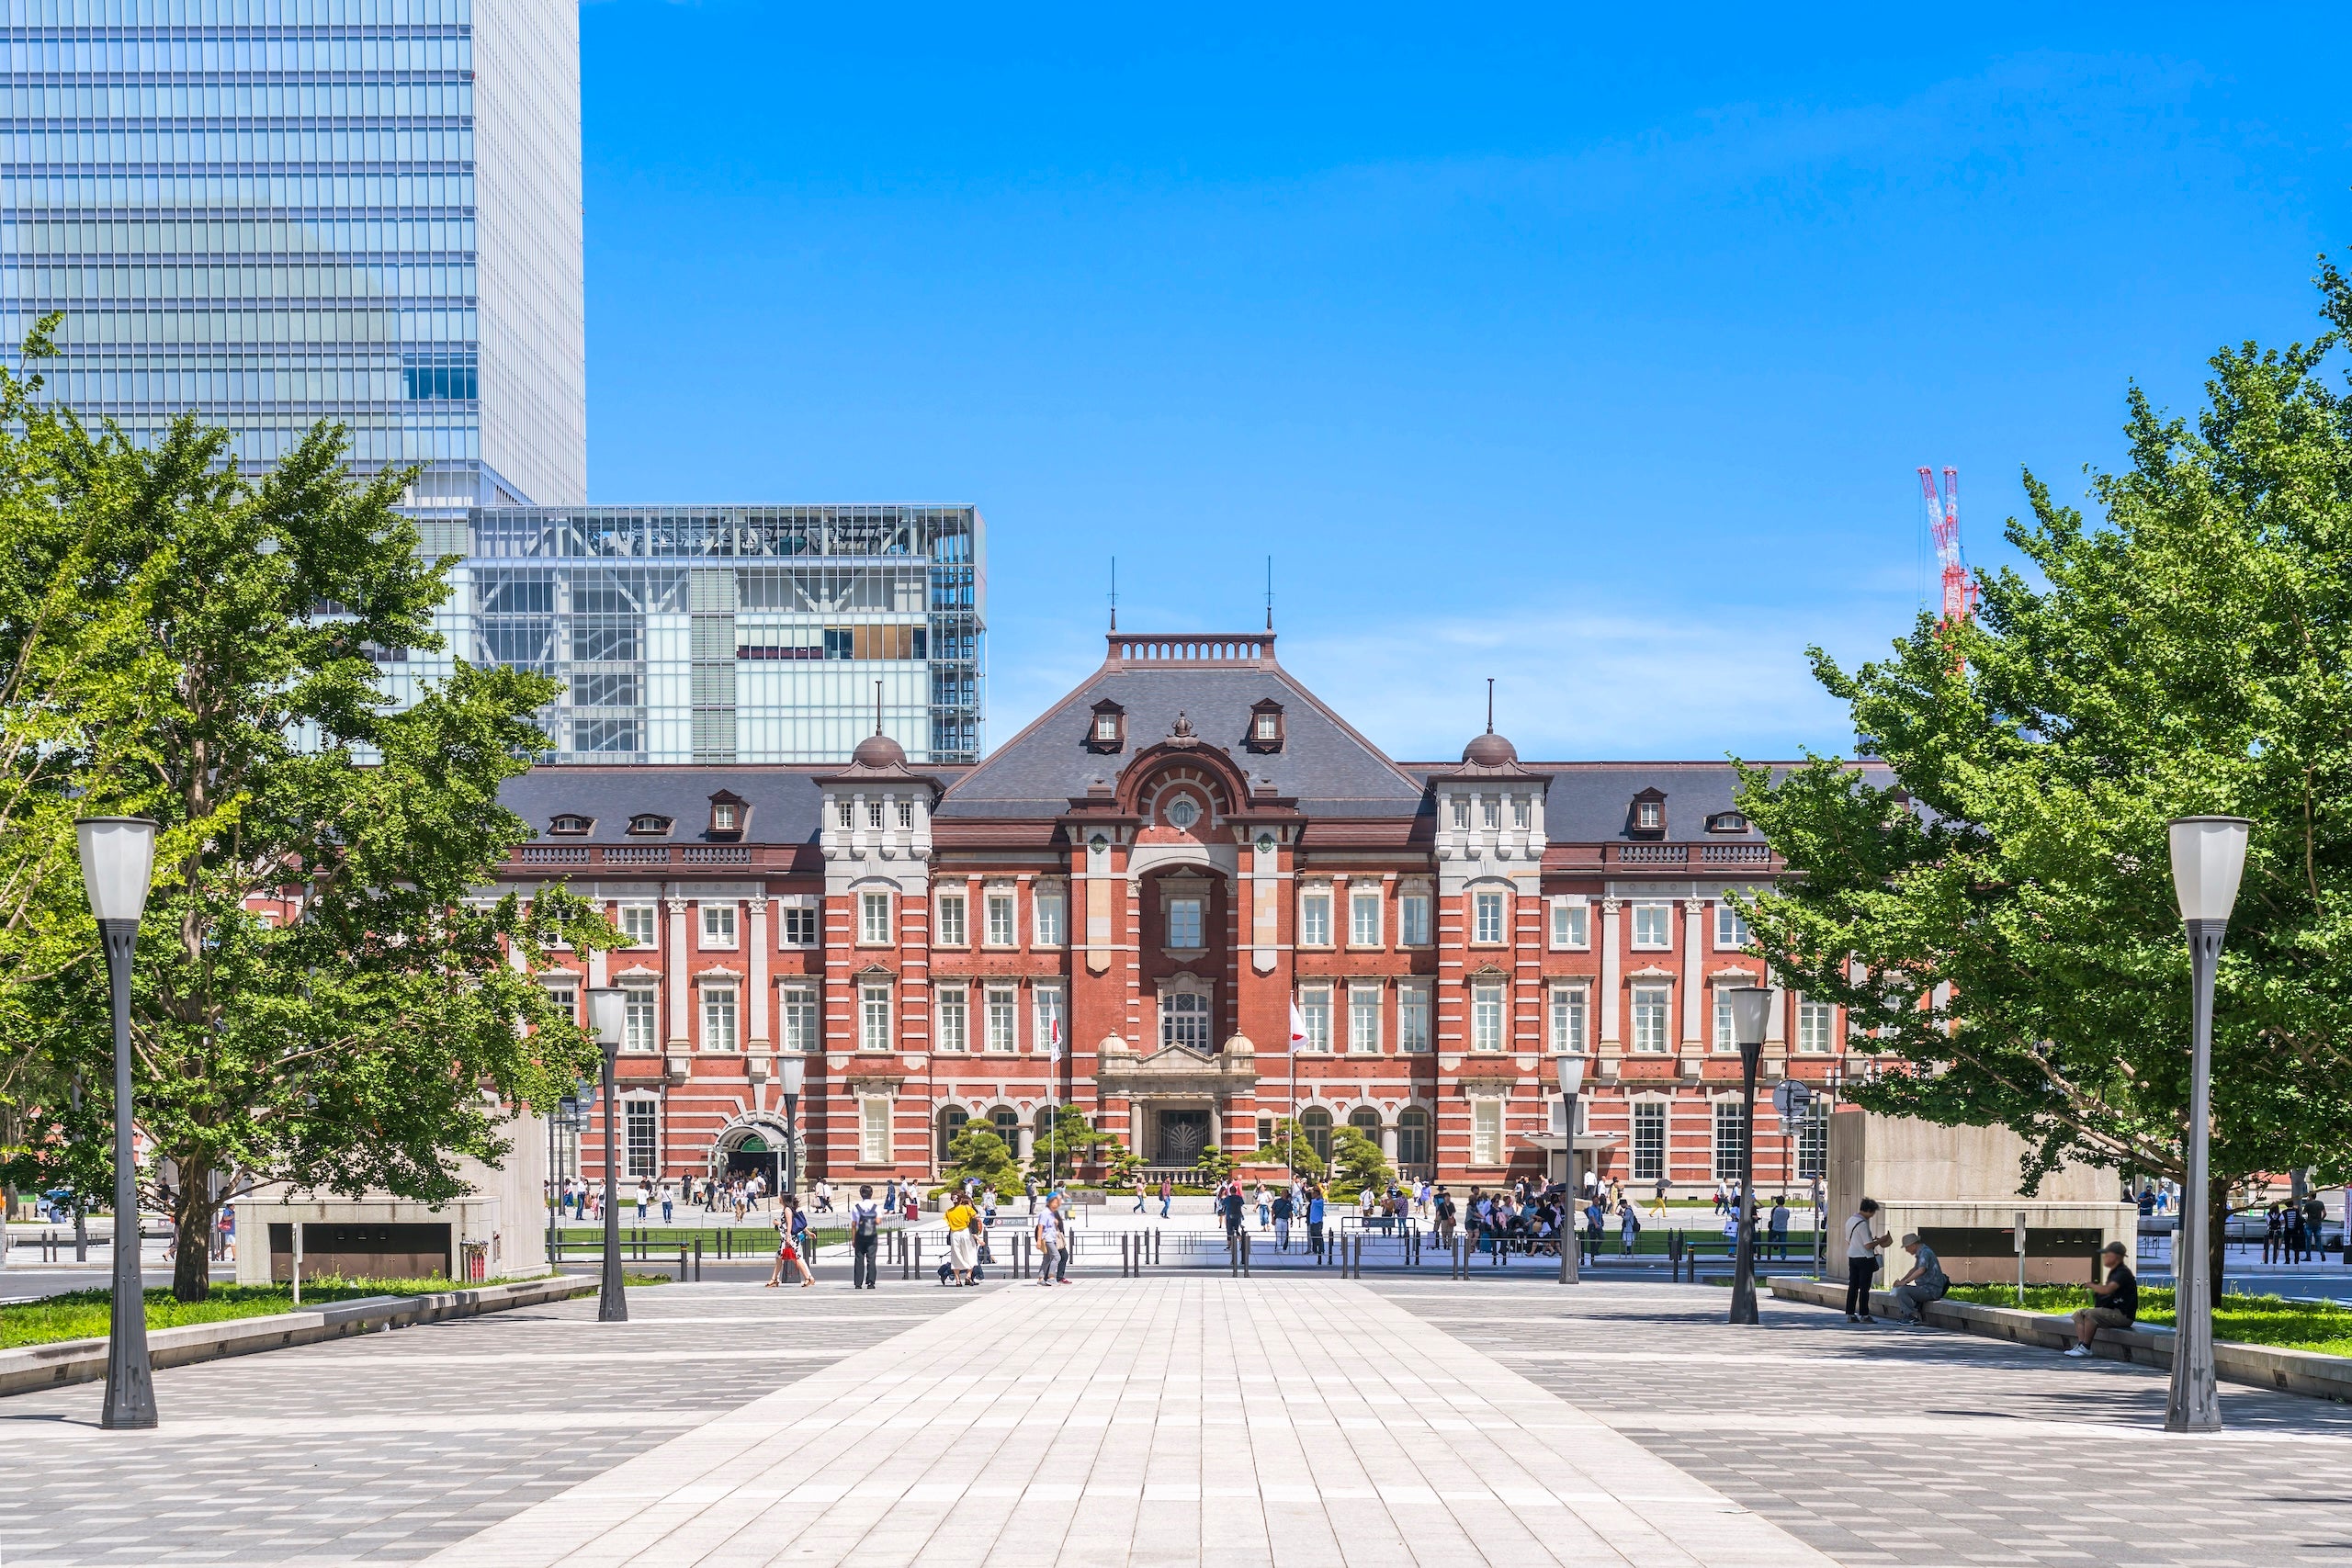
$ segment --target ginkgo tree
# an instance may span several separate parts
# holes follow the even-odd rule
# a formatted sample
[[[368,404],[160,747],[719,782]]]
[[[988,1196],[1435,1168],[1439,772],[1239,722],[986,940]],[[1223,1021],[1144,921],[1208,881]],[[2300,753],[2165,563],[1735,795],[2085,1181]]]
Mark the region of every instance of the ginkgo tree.
[[[2189,964],[2168,872],[2166,821],[2180,815],[2222,812],[2253,819],[2251,848],[2220,972],[2214,1044],[2211,1211],[2246,1177],[2308,1168],[2328,1182],[2352,1172],[2352,408],[2332,370],[2352,319],[2352,288],[2329,265],[2319,281],[2333,331],[2282,349],[2246,344],[2214,355],[2204,406],[2193,420],[2165,416],[2134,387],[2128,396],[2129,467],[2091,476],[2096,519],[2062,504],[2030,473],[2030,519],[2010,521],[2006,536],[2033,570],[1980,573],[1976,620],[1947,626],[1924,616],[1887,659],[1849,672],[1815,649],[1814,667],[1894,774],[1883,788],[1831,759],[1781,775],[1748,768],[1740,802],[1796,874],[1753,901],[1749,924],[1782,981],[1849,1010],[1858,1048],[1883,1054],[1886,1069],[1849,1094],[1869,1109],[1952,1124],[2007,1124],[2029,1139],[2028,1184],[2063,1159],[2180,1178],[2189,1072]]]

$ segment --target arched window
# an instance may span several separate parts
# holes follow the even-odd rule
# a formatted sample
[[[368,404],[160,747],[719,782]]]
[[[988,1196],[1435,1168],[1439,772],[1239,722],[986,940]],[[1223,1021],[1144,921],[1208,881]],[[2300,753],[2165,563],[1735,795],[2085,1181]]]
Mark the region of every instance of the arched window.
[[[1319,1107],[1310,1107],[1300,1114],[1298,1121],[1306,1138],[1320,1159],[1328,1161],[1331,1155],[1332,1121],[1329,1111]]]
[[[967,1113],[960,1108],[949,1107],[941,1111],[937,1116],[938,1160],[942,1165],[951,1160],[950,1145],[953,1140],[968,1120]]]
[[[1161,1032],[1163,1047],[1180,1045],[1205,1055],[1211,1049],[1210,999],[1206,995],[1187,991],[1170,991],[1161,998]]]
[[[1428,1111],[1419,1108],[1408,1108],[1399,1112],[1397,1120],[1397,1164],[1407,1168],[1427,1166],[1430,1160],[1430,1144]]]
[[[1360,1107],[1349,1114],[1348,1124],[1377,1146],[1380,1141],[1381,1118],[1377,1110],[1368,1107]]]

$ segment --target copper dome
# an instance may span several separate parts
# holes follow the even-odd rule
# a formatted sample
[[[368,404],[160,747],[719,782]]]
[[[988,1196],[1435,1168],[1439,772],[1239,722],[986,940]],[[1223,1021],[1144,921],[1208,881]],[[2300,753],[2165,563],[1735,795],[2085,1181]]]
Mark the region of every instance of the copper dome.
[[[854,750],[853,761],[855,765],[876,769],[904,767],[907,755],[899,743],[887,735],[877,732],[860,742]]]
[[[1462,759],[1464,763],[1488,767],[1498,767],[1517,763],[1516,748],[1504,737],[1490,730],[1475,738],[1464,749]]]

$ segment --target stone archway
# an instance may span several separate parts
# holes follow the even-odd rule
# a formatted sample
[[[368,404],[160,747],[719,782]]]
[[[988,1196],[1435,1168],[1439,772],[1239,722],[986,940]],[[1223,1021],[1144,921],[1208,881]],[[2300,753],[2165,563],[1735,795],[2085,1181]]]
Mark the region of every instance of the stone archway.
[[[707,1157],[712,1178],[723,1180],[757,1172],[766,1175],[773,1190],[780,1190],[787,1169],[797,1168],[803,1182],[807,1178],[805,1134],[797,1140],[782,1117],[772,1112],[755,1111],[737,1115],[713,1139]],[[798,1156],[797,1162],[787,1157],[788,1152]]]

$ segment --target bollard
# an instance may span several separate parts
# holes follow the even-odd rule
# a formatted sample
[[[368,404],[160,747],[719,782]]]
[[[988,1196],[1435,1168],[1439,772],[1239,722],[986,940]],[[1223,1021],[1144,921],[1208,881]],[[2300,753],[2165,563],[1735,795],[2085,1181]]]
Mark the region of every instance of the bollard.
[[[1133,1273],[1132,1259],[1133,1237],[1123,1234],[1120,1239],[1121,1261],[1121,1278],[1131,1277]]]
[[[1228,1231],[1227,1236],[1228,1247],[1228,1269],[1229,1277],[1239,1277],[1239,1247],[1235,1233]]]
[[[1467,1274],[1464,1238],[1457,1232],[1453,1240],[1453,1278],[1466,1280]]]
[[[1245,1277],[1250,1276],[1251,1269],[1251,1237],[1246,1230],[1241,1236],[1241,1256],[1242,1272]]]
[[[1149,1261],[1155,1266],[1160,1263],[1160,1247],[1161,1233],[1156,1231],[1150,1234],[1150,1255]]]
[[[694,1243],[694,1278],[696,1282],[700,1282],[702,1279],[703,1253],[703,1241],[697,1236]]]

